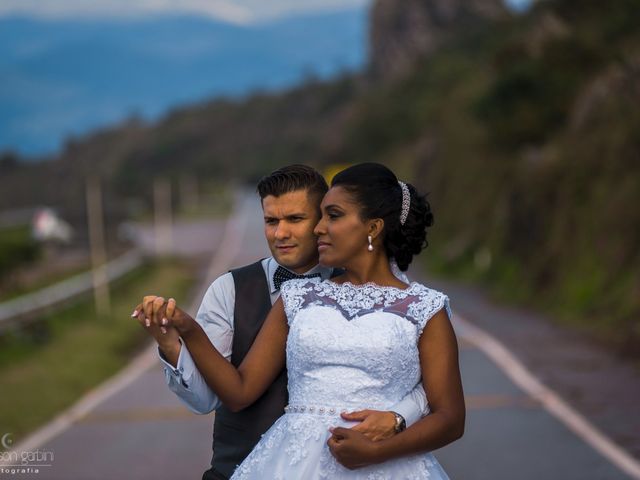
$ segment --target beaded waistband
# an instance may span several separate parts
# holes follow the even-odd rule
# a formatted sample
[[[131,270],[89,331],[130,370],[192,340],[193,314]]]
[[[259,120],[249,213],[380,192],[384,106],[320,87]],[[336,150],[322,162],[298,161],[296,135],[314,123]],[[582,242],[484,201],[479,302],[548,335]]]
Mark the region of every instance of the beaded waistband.
[[[342,412],[351,410],[345,408],[341,408],[334,406],[304,405],[306,404],[289,404],[284,409],[285,413],[311,414],[318,415],[338,415]]]

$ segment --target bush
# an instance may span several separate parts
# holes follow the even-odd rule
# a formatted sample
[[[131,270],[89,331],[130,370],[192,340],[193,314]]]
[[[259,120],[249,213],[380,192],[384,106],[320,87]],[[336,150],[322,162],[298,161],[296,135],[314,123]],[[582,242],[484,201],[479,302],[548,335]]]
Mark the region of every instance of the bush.
[[[5,229],[0,232],[0,282],[4,281],[9,275],[12,272],[19,267],[33,262],[40,256],[40,245],[32,238],[28,227],[19,227],[17,228]]]

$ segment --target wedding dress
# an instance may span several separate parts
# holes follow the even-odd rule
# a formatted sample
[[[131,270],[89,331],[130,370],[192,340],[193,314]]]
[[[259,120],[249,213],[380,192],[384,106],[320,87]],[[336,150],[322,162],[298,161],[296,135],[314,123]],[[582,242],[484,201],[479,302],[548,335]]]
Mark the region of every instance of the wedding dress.
[[[283,284],[281,292],[290,329],[286,349],[288,376],[289,403],[284,413],[264,435],[251,453],[233,474],[232,480],[257,479],[291,480],[324,479],[422,479],[437,480],[449,478],[431,453],[409,456],[350,471],[339,464],[331,454],[326,443],[330,436],[329,427],[355,425],[340,418],[340,412],[365,409],[388,410],[412,390],[422,377],[417,346],[419,337],[428,320],[443,307],[451,318],[448,296],[413,281],[406,289],[383,287],[373,284],[356,285],[317,279],[296,279]]]

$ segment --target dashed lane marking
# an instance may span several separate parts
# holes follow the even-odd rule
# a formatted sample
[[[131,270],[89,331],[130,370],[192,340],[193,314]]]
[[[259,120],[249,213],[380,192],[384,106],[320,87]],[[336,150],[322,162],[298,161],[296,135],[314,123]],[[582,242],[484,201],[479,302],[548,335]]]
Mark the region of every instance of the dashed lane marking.
[[[194,420],[199,421],[203,417],[195,415],[186,408],[174,407],[167,407],[165,408],[146,408],[91,412],[79,419],[76,423],[82,424],[91,423],[114,423],[123,422],[127,423],[136,422],[149,422],[182,420]]]
[[[523,395],[508,395],[494,394],[492,395],[469,395],[465,396],[465,404],[467,409],[475,410],[497,408],[513,407],[520,408],[541,408],[542,406],[540,402],[533,398]]]

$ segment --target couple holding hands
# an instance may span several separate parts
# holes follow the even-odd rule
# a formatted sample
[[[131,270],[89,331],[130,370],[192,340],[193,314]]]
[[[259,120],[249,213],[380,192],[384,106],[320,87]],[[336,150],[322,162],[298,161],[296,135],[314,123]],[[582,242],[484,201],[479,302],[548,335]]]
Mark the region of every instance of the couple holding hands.
[[[431,452],[460,438],[464,432],[465,408],[458,362],[457,342],[450,320],[449,297],[417,282],[409,282],[404,273],[413,259],[427,244],[426,234],[434,219],[427,201],[412,186],[402,182],[383,164],[366,163],[347,168],[333,178],[330,189],[318,171],[300,164],[278,169],[257,184],[264,214],[265,234],[272,256],[220,276],[209,286],[195,320],[178,307],[173,299],[147,295],[132,315],[157,340],[168,386],[195,413],[215,412],[212,468],[203,474],[203,479],[445,479],[449,478]]]

